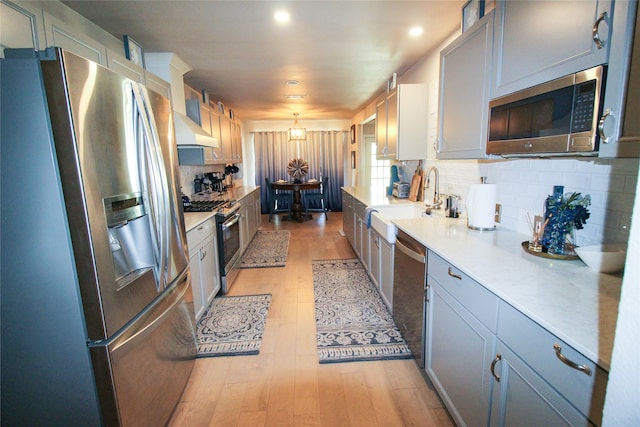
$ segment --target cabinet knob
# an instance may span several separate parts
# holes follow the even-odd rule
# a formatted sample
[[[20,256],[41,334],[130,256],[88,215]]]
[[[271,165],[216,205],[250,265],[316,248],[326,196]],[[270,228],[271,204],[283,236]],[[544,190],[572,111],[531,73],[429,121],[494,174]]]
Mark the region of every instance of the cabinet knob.
[[[556,356],[560,361],[574,369],[584,372],[586,375],[591,376],[592,372],[588,366],[584,365],[580,365],[572,361],[567,358],[562,353],[562,348],[556,343],[554,343],[553,347],[555,351]]]
[[[200,253],[201,253],[200,258],[201,261],[206,257],[207,253],[207,251],[203,249],[202,249]]]
[[[605,41],[600,38],[599,33],[599,25],[604,21],[608,23],[608,16],[606,11],[604,11],[595,22],[592,31],[592,37],[595,44],[598,49],[601,49],[605,47]]]

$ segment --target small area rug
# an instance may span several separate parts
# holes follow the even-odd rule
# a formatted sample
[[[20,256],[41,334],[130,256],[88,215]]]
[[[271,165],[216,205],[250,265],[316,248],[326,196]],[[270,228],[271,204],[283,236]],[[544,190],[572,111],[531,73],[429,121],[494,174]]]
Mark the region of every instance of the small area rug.
[[[248,246],[242,257],[240,267],[245,268],[276,267],[282,267],[286,265],[290,234],[290,230],[277,230],[275,231],[258,231]]]
[[[270,293],[261,295],[215,297],[197,324],[196,338],[198,349],[198,357],[209,357],[259,354],[260,347],[271,297]]]
[[[340,259],[338,260],[318,260],[312,261],[314,287],[318,353],[319,363],[327,363],[374,360],[406,359],[412,357],[412,353],[397,328],[390,313],[358,259]]]

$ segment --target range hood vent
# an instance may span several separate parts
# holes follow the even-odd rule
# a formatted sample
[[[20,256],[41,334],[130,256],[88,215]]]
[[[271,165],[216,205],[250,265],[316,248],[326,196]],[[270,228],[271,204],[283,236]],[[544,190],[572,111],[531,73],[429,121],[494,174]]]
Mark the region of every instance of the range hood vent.
[[[174,118],[176,138],[177,144],[180,146],[193,146],[218,147],[220,146],[218,139],[213,137],[207,133],[199,126],[184,114],[174,110]]]

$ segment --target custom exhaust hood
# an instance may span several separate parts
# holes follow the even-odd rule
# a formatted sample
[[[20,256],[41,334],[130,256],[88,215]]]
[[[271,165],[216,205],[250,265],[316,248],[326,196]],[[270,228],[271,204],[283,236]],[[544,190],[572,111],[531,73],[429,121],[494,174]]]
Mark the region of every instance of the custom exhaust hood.
[[[174,117],[176,140],[178,146],[182,146],[186,145],[193,146],[220,147],[220,141],[207,133],[199,126],[184,114],[174,110]]]

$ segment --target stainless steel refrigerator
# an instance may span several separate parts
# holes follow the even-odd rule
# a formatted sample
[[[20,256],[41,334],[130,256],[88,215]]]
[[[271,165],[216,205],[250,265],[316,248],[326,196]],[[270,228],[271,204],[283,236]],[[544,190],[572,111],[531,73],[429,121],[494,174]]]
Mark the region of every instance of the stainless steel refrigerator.
[[[160,426],[166,423],[178,401],[192,370],[196,352],[192,299],[184,223],[177,181],[177,157],[170,101],[140,84],[59,48],[44,51],[6,50],[1,65],[1,261],[1,367],[2,425],[88,425]]]

